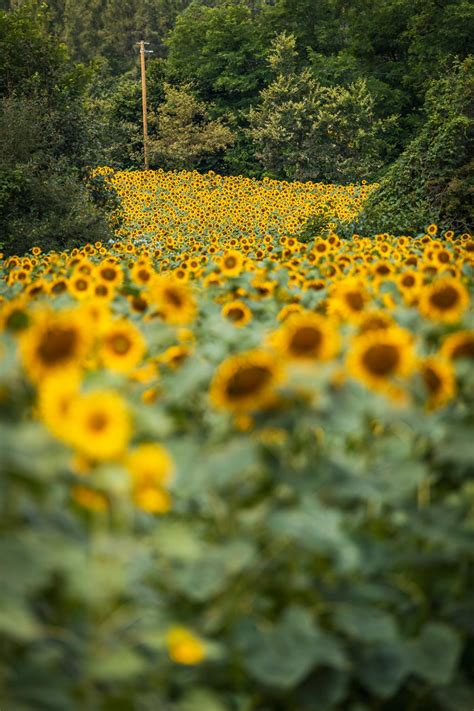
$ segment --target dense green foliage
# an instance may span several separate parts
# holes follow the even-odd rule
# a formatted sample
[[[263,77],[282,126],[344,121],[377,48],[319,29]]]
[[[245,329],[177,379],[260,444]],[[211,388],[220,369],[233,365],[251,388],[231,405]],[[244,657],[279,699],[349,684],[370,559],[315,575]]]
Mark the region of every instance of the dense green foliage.
[[[418,189],[424,191],[442,176],[442,188],[416,194],[427,208],[419,218],[420,225],[429,209],[434,208],[432,216],[465,225],[470,208],[465,187],[472,173],[465,158],[454,166],[450,151],[433,144],[425,122],[441,80],[472,52],[474,14],[470,0],[389,0],[375,4],[366,0],[184,0],[51,0],[2,0],[2,21],[16,24],[3,49],[2,93],[9,95],[21,86],[22,95],[53,93],[62,137],[59,153],[77,169],[102,162],[122,169],[142,166],[141,99],[137,41],[145,38],[154,54],[147,56],[148,101],[150,116],[150,141],[155,147],[171,141],[159,135],[159,117],[165,97],[165,83],[180,95],[184,87],[198,101],[200,117],[227,127],[233,138],[219,143],[219,150],[188,151],[189,143],[183,123],[176,138],[176,157],[166,157],[166,150],[152,150],[152,167],[182,166],[215,170],[221,173],[348,182],[355,179],[380,180],[397,159],[386,179],[391,185],[412,152],[429,154]],[[295,50],[291,69],[279,71],[270,62],[276,37],[290,37]],[[455,152],[463,141],[459,127],[473,120],[457,100],[450,110],[449,142]],[[18,195],[18,175],[13,176],[10,166],[2,179],[2,195]],[[399,222],[401,228],[414,223],[409,211]],[[381,195],[380,211],[388,201]]]
[[[379,191],[370,198],[358,227],[362,231],[388,231],[392,229],[408,233],[421,230],[432,220],[445,227],[454,226],[462,231],[468,229],[474,213],[473,151],[474,147],[474,126],[473,121],[474,83],[473,60],[467,60],[451,73],[434,83],[427,95],[424,123],[420,131],[388,171],[383,180]]]
[[[261,161],[268,175],[293,180],[323,180],[337,182],[353,182],[374,175],[381,166],[382,135],[393,122],[389,119],[376,121],[374,115],[374,101],[364,80],[360,79],[347,86],[322,86],[307,67],[299,72],[296,67],[295,37],[282,34],[276,38],[269,56],[269,62],[275,78],[261,93],[261,104],[250,112],[251,135],[253,139],[257,156]]]
[[[33,244],[39,244],[46,249],[78,245],[90,240],[102,239],[109,235],[104,209],[94,206],[84,183],[87,167],[95,158],[96,146],[83,101],[91,73],[82,66],[70,62],[65,47],[58,45],[54,38],[44,31],[40,15],[27,9],[9,13],[0,13],[0,245],[8,252],[24,252]]]

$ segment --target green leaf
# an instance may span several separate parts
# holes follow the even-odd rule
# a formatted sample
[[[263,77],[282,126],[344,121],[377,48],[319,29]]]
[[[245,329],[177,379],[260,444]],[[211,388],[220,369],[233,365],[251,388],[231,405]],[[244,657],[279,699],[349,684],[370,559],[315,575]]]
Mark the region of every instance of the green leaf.
[[[362,605],[354,605],[342,604],[337,606],[333,621],[336,627],[347,635],[366,642],[373,642],[391,640],[396,640],[398,636],[395,622],[392,616],[376,608]]]
[[[23,641],[36,639],[40,634],[41,628],[32,614],[20,600],[16,601],[8,597],[0,596],[0,634]]]
[[[89,672],[91,676],[97,680],[110,681],[117,681],[134,677],[143,670],[145,664],[145,660],[132,650],[126,647],[116,649],[104,650],[102,655],[98,655],[92,656],[89,660]]]
[[[368,690],[383,698],[388,698],[395,694],[403,680],[410,670],[410,666],[406,647],[400,643],[381,641],[369,646],[362,647],[356,656],[356,666],[357,674],[360,680]]]
[[[198,558],[187,561],[182,560],[171,570],[169,575],[171,583],[176,589],[195,601],[204,602],[224,590],[229,583],[229,579],[246,569],[253,561],[257,551],[252,543],[241,540],[215,546],[209,546],[203,549],[203,555]]]
[[[334,661],[341,665],[345,663],[342,653],[338,648],[336,641],[320,632],[314,623],[311,615],[306,609],[295,606],[287,609],[278,622],[270,629],[249,636],[245,653],[244,663],[250,675],[266,685],[282,689],[292,689],[318,664],[332,666]],[[326,645],[331,642],[329,650]]]
[[[342,516],[340,512],[320,505],[314,501],[305,500],[300,507],[277,511],[270,515],[267,524],[271,535],[292,541],[304,549],[321,554],[328,554],[336,560],[343,569],[353,569],[359,562],[358,549],[345,533],[342,527]]]
[[[424,627],[419,638],[412,643],[411,656],[413,671],[426,680],[436,685],[447,685],[451,680],[462,649],[461,639],[457,631],[443,623],[428,623]]]
[[[191,690],[190,690],[180,702],[177,708],[177,711],[227,711],[228,707],[219,699],[218,695],[209,689],[201,688],[196,688]]]

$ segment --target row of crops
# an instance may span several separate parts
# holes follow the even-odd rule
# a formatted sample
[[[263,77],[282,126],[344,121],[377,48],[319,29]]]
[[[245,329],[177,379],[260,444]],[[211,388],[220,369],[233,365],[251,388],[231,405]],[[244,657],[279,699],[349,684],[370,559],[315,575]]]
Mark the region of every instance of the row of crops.
[[[427,225],[423,235],[337,235],[354,220],[374,186],[260,181],[191,172],[118,172],[103,167],[95,177],[120,195],[122,208],[114,242],[44,255],[39,247],[0,262],[0,529],[0,707],[9,711],[80,709],[126,711],[277,711],[468,710],[473,706],[474,622],[474,471],[472,454],[474,321],[470,307],[473,288],[474,242],[471,236]],[[307,234],[320,217],[324,229]]]

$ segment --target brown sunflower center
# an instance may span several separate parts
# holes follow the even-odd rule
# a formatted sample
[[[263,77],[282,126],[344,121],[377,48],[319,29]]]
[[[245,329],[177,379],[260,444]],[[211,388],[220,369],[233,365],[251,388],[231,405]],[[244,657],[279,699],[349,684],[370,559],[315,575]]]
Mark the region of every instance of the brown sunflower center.
[[[113,281],[115,278],[117,273],[116,270],[110,267],[106,267],[108,268],[104,268],[101,272],[101,276],[107,281]]]
[[[465,341],[460,343],[453,349],[452,356],[454,359],[461,358],[474,358],[474,339],[470,340],[466,339]]]
[[[362,296],[359,291],[354,291],[346,293],[345,297],[346,301],[350,308],[354,311],[359,311],[363,310],[364,306],[364,301]]]
[[[365,352],[362,358],[363,365],[370,373],[378,377],[382,377],[387,376],[394,372],[400,360],[400,352],[396,345],[385,343],[379,343],[370,346]]]
[[[402,282],[403,286],[407,287],[411,287],[414,286],[416,280],[415,279],[413,275],[407,275],[403,277]]]
[[[165,290],[164,295],[166,300],[175,307],[179,308],[183,306],[183,301],[179,293],[173,289],[169,288]]]
[[[56,283],[55,283],[51,289],[52,293],[56,294],[60,294],[64,292],[66,289],[66,284],[64,281],[60,281]]]
[[[245,314],[242,308],[238,307],[234,307],[230,309],[229,309],[227,313],[227,318],[233,322],[237,322],[243,320],[245,316]]]
[[[224,263],[225,267],[229,269],[231,269],[235,267],[237,263],[237,261],[235,257],[234,256],[230,256],[225,258]]]
[[[364,332],[374,330],[378,330],[387,328],[388,322],[387,320],[380,316],[372,316],[365,320],[361,328],[361,332]]]
[[[426,386],[430,393],[433,394],[437,393],[441,387],[442,383],[442,380],[433,368],[429,366],[425,366],[423,370],[423,379]]]
[[[451,284],[438,289],[431,295],[430,300],[435,307],[440,310],[448,310],[456,306],[459,300],[459,293]]]
[[[125,355],[129,351],[131,347],[131,343],[129,338],[124,334],[114,334],[109,340],[109,344],[111,349],[118,355]]]
[[[145,282],[149,281],[150,277],[150,273],[146,270],[144,269],[140,269],[137,274],[138,278],[143,282]]]
[[[103,431],[106,427],[107,423],[107,418],[103,412],[94,412],[89,416],[88,421],[88,425],[89,429],[95,432],[99,432]]]
[[[140,312],[144,312],[147,308],[148,305],[146,300],[139,296],[135,296],[132,300],[132,307],[135,311]]]
[[[314,352],[319,349],[323,339],[321,331],[314,327],[310,326],[306,326],[298,329],[293,335],[290,341],[290,345],[289,347],[291,352],[297,355],[306,355]]]
[[[272,371],[267,367],[259,365],[249,365],[239,368],[229,379],[226,386],[226,392],[229,398],[234,399],[238,399],[247,397],[253,394],[257,394],[259,390],[263,389],[272,379]]]
[[[77,345],[78,336],[76,330],[67,327],[55,326],[47,329],[42,338],[39,344],[37,353],[40,360],[45,364],[49,366],[56,366],[69,359],[74,355]]]
[[[100,284],[96,286],[95,291],[96,295],[101,297],[106,296],[109,292],[108,293],[108,288],[105,284]]]
[[[86,290],[88,286],[88,282],[84,279],[78,279],[76,282],[76,289],[79,291],[84,291]]]

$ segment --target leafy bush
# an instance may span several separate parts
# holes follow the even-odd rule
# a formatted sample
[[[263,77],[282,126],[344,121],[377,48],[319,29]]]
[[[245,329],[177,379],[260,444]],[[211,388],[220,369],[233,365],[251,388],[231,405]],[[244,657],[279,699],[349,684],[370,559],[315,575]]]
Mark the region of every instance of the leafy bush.
[[[371,198],[365,208],[357,229],[362,232],[380,232],[395,230],[399,233],[411,233],[423,230],[432,220],[445,227],[454,226],[461,230],[468,230],[472,223],[474,186],[472,157],[474,142],[473,115],[472,110],[474,94],[473,71],[473,61],[471,57],[462,63],[458,63],[451,72],[442,79],[433,83],[426,96],[425,120],[418,134],[389,169],[381,181],[381,187]]]

